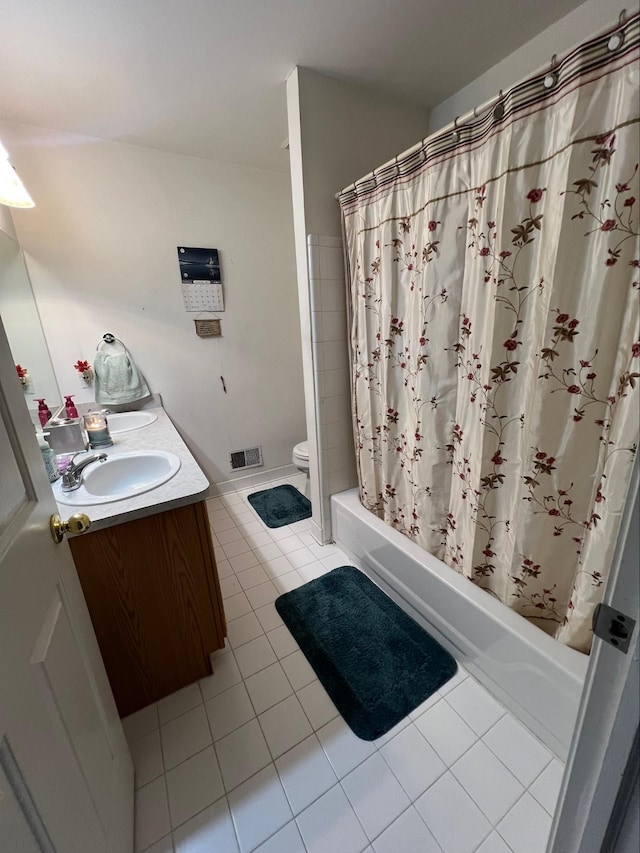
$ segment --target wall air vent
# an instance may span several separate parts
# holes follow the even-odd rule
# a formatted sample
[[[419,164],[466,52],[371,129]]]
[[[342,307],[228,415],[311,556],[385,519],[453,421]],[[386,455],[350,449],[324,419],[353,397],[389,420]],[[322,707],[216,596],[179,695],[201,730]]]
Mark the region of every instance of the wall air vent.
[[[234,471],[247,468],[259,467],[263,465],[262,453],[260,445],[259,447],[250,448],[238,451],[234,451],[230,453],[230,470]]]

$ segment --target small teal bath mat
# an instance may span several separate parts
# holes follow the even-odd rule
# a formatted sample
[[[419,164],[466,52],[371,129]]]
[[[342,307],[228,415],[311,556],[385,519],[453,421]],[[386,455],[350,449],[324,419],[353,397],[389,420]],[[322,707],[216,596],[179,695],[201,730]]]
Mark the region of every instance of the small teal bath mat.
[[[287,484],[254,493],[248,496],[248,501],[266,525],[270,528],[278,528],[311,517],[312,513],[310,501],[293,486]]]
[[[449,680],[457,670],[456,661],[446,650],[358,569],[344,565],[280,597],[275,602],[276,609],[296,640],[345,721],[359,738],[370,741],[383,735]]]

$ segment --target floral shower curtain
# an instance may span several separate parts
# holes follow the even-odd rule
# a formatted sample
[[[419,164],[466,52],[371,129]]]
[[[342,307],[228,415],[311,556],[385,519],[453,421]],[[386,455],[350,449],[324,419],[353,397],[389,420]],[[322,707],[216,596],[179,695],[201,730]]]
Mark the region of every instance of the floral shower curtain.
[[[590,649],[592,611],[602,596],[629,484],[639,431],[640,344],[638,340],[639,256],[638,223],[638,131],[639,127],[638,16],[615,29],[619,44],[608,33],[581,46],[555,68],[552,89],[545,89],[542,75],[512,89],[489,116],[432,139],[340,194],[351,289],[353,410],[361,499],[365,507],[562,642],[585,652]]]

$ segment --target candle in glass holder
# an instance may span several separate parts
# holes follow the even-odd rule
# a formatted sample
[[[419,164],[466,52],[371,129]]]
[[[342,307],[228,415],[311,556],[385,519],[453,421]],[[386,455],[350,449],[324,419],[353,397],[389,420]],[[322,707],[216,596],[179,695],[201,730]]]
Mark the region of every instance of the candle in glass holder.
[[[92,449],[100,447],[104,447],[114,445],[109,431],[106,414],[93,412],[83,416],[84,425],[89,439],[89,444]]]

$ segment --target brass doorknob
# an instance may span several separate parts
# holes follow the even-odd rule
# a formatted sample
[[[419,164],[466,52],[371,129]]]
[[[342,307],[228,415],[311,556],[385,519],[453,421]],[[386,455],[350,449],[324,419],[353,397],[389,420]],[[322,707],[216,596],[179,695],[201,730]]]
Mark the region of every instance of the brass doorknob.
[[[85,513],[75,513],[65,522],[56,514],[52,515],[50,519],[50,532],[55,543],[62,543],[65,534],[81,534],[86,532],[91,527],[91,520]]]

